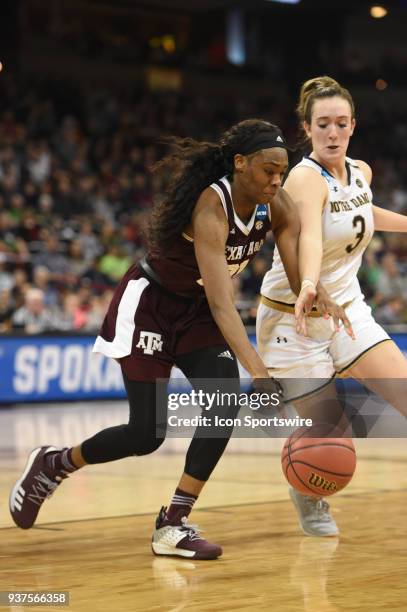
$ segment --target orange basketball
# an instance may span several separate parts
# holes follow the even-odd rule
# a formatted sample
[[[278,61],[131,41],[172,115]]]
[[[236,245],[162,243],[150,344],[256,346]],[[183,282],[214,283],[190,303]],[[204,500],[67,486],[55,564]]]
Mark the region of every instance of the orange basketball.
[[[296,430],[285,442],[281,455],[282,467],[285,477],[292,486],[301,493],[310,496],[329,496],[343,489],[350,482],[356,467],[356,454],[352,439],[342,437],[340,432],[334,429],[332,425],[324,424],[318,424],[310,427],[303,427]]]

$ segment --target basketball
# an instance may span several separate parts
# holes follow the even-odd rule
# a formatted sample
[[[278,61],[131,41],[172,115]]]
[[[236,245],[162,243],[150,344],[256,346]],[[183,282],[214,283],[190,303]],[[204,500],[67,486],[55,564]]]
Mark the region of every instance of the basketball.
[[[340,436],[340,432],[327,424],[318,424],[310,427],[303,427],[296,430],[286,441],[282,450],[281,459],[283,472],[290,485],[302,494],[310,496],[329,496],[340,491],[350,482],[356,467],[356,454],[352,440]]]

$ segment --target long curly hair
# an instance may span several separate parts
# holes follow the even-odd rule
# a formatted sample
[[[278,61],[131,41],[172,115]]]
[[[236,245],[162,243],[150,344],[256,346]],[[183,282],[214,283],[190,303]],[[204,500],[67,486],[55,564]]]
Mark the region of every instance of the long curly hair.
[[[171,137],[165,140],[170,146],[170,152],[154,166],[153,171],[162,173],[166,178],[163,197],[157,202],[152,211],[147,231],[148,244],[150,251],[158,252],[167,249],[186,227],[190,223],[193,211],[201,192],[213,182],[226,175],[233,180],[234,168],[234,156],[241,151],[245,143],[259,132],[263,133],[269,131],[274,135],[279,128],[269,122],[259,119],[248,119],[238,123],[223,133],[218,143],[206,142],[200,142],[190,138],[182,138]]]

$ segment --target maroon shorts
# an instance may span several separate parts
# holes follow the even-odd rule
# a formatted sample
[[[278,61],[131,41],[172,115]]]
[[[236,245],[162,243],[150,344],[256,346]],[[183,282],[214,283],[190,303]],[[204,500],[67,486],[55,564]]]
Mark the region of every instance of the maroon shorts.
[[[143,270],[137,264],[128,270],[115,291],[101,329],[94,346],[93,351],[119,360],[123,370],[128,378],[146,382],[169,377],[172,366],[177,363],[177,357],[206,347],[226,344],[224,339],[211,314],[206,297],[185,298],[170,293],[148,278]]]

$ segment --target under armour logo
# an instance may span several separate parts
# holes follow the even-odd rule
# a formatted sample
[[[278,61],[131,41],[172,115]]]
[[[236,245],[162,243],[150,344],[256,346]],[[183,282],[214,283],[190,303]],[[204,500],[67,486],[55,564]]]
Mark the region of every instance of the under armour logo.
[[[144,354],[153,355],[154,351],[162,352],[163,342],[161,339],[161,335],[156,333],[141,331],[140,333],[140,337],[137,347],[143,349]]]
[[[338,188],[339,187],[335,186],[333,188],[335,192],[338,192]]]
[[[220,357],[227,358],[232,360],[234,359],[230,351],[228,350],[226,350],[218,355],[218,357]]]
[[[277,343],[281,343],[282,342],[287,343],[288,341],[286,337],[277,337]]]

